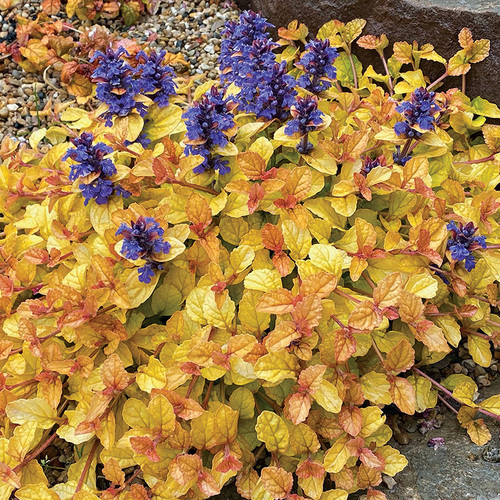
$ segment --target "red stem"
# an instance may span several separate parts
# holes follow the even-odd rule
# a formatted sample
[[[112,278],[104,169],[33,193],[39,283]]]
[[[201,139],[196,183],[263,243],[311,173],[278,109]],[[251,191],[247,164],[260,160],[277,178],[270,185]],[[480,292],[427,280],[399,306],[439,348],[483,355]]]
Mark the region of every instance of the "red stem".
[[[38,341],[43,342],[55,336],[61,332],[62,328],[58,328],[53,332],[49,334],[44,337],[40,337]],[[24,348],[19,348],[14,350],[13,350],[9,353],[12,354],[16,354],[22,352]]]
[[[116,496],[120,493],[131,484],[134,479],[141,473],[141,469],[139,465],[138,467],[130,477],[126,480],[122,486],[121,486],[114,492],[115,496]]]
[[[442,76],[437,79],[427,87],[427,89],[428,91],[435,86],[445,78],[448,76],[448,69]]]
[[[389,92],[391,96],[394,94],[393,88],[393,84],[391,76],[388,68],[387,63],[383,54],[383,50],[380,54],[381,59],[383,63],[384,68],[388,77],[388,82]]]
[[[493,154],[488,157],[482,158],[477,160],[473,160],[457,162],[453,162],[453,164],[474,164],[487,162],[493,160],[495,156],[495,154]]]
[[[423,377],[427,379],[436,387],[448,396],[462,405],[462,404],[451,392],[429,376],[417,368],[413,366],[413,370]],[[495,414],[481,408],[477,408],[478,411],[497,420],[500,420],[500,416],[496,415]]]
[[[442,396],[438,394],[438,399],[447,407],[453,412],[456,414],[458,414],[458,411],[442,397]]]
[[[334,292],[335,293],[344,297],[357,303],[361,303],[362,301],[342,291],[338,289],[335,289]]]
[[[195,184],[190,183],[186,181],[183,181],[171,178],[167,178],[166,182],[172,184],[177,184],[182,186],[187,187],[204,192],[211,194],[215,196],[219,195],[220,193],[215,190],[208,187],[202,186]]]
[[[372,346],[374,349],[383,366],[385,367],[385,361],[374,339],[372,339]]]
[[[91,449],[86,462],[83,470],[80,476],[77,486],[75,490],[75,494],[79,492],[83,486],[85,478],[90,468],[91,463],[93,458],[93,456],[100,442],[96,439]]]
[[[58,437],[55,431],[42,445],[31,453],[26,456],[23,461],[12,470],[17,473],[26,465],[32,460],[40,455],[45,449],[49,447],[52,442]]]
[[[347,329],[347,327],[338,317],[333,314],[332,313],[331,317],[341,328],[346,329]]]
[[[209,385],[207,389],[207,392],[202,403],[202,408],[205,409],[206,409],[212,389],[213,385],[214,385],[214,381],[210,381]]]
[[[199,377],[199,375],[195,375],[192,379],[186,393],[186,398],[189,398],[192,391]]]
[[[376,284],[372,281],[366,272],[364,272],[363,271],[362,276],[368,284],[373,290],[376,288]]]

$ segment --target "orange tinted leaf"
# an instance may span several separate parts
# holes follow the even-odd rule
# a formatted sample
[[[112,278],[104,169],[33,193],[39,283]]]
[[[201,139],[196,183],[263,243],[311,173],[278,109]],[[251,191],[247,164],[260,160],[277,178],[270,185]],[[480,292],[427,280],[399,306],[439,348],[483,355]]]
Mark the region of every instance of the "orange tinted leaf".
[[[272,314],[285,314],[291,312],[294,308],[294,295],[288,290],[281,288],[267,293],[261,297],[257,303],[256,310],[260,312]]]
[[[172,476],[179,484],[184,485],[192,484],[196,483],[199,474],[203,467],[201,458],[197,455],[180,454],[169,464],[169,471]]]
[[[423,314],[424,308],[422,301],[418,296],[412,293],[406,291],[402,291],[400,299],[399,312],[401,320],[407,323],[413,323],[417,321]]]
[[[200,225],[204,227],[208,226],[212,219],[212,212],[206,199],[197,193],[192,193],[189,197],[186,204],[186,213],[190,222],[192,222],[195,226]]]
[[[300,200],[304,199],[311,189],[312,181],[312,175],[309,167],[297,167],[289,172],[285,180],[286,183],[282,190],[285,199],[290,195],[294,196],[296,200]]]
[[[332,274],[324,272],[313,274],[303,279],[300,288],[301,293],[305,295],[313,294],[317,294],[321,298],[327,297],[337,286],[337,278]]]
[[[342,364],[346,362],[356,351],[356,347],[357,343],[356,340],[349,329],[341,328],[334,332],[335,337],[334,350],[335,359],[338,364]]]
[[[363,417],[359,408],[355,406],[350,405],[348,406],[343,406],[339,415],[339,422],[345,432],[346,432],[352,436],[356,436],[360,433],[363,423]]]
[[[293,478],[292,473],[285,471],[285,469],[278,467],[271,466],[269,467],[265,467],[261,472],[261,480],[265,490],[269,493],[276,499],[281,499],[286,497],[290,492],[293,486]]]
[[[387,500],[386,496],[383,492],[376,490],[370,488],[367,492],[366,499],[367,500]]]
[[[113,391],[120,391],[126,388],[132,382],[133,378],[130,374],[128,374],[124,368],[123,363],[117,354],[113,354],[104,362],[101,368],[100,373],[101,378],[107,389]]]
[[[383,279],[377,286],[373,293],[374,302],[381,308],[389,307],[397,305],[403,288],[403,281],[400,273],[392,273]]]
[[[61,7],[61,3],[60,0],[45,0],[41,3],[41,7],[44,12],[49,16],[55,15],[59,13]]]
[[[324,374],[327,368],[325,365],[314,365],[303,369],[299,377],[298,382],[302,390],[306,390],[312,394],[316,391],[321,387],[321,383]]]
[[[130,438],[130,444],[132,448],[136,453],[144,455],[152,462],[159,462],[161,459],[156,451],[156,447],[152,439],[148,437],[144,436],[138,437],[134,436]]]
[[[125,475],[120,466],[117,460],[111,457],[105,464],[103,468],[103,473],[108,480],[113,484],[117,485],[121,485],[125,480]]]
[[[415,359],[415,353],[409,341],[403,338],[398,344],[391,349],[387,355],[385,363],[387,368],[397,374],[409,370],[414,365]]]
[[[283,234],[277,226],[267,223],[262,229],[261,234],[263,243],[266,248],[273,251],[277,252],[281,252],[284,244],[284,239]]]
[[[348,322],[349,326],[355,329],[363,331],[370,331],[379,326],[382,320],[381,314],[375,309],[374,304],[370,301],[365,301],[362,303],[357,305],[350,315]]]
[[[464,426],[467,430],[467,432],[474,443],[479,446],[483,446],[491,440],[491,434],[485,423],[483,419],[477,419],[469,422]]]
[[[284,416],[288,419],[295,425],[297,425],[303,422],[307,419],[312,403],[311,397],[308,393],[300,392],[291,395],[285,400]]]
[[[264,159],[257,153],[253,152],[246,152],[240,153],[237,157],[237,161],[241,171],[248,179],[252,180],[256,180],[261,179],[265,172],[266,167],[266,163]]]
[[[415,414],[416,404],[416,398],[414,388],[405,378],[396,377],[391,384],[390,393],[396,406],[404,413],[411,415]]]
[[[463,27],[458,36],[459,44],[460,42],[461,47],[465,49],[473,43],[473,38],[470,29]]]
[[[208,497],[214,496],[220,494],[220,489],[217,483],[214,478],[209,472],[205,470],[198,475],[197,485],[201,492]]]

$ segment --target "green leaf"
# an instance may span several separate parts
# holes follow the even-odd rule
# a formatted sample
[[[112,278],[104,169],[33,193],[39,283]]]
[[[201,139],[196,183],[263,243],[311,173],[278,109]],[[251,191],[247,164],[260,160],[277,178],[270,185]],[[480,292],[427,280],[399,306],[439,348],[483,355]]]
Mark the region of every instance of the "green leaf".
[[[336,59],[334,64],[337,69],[337,78],[340,83],[345,86],[350,87],[354,87],[354,76],[353,67],[349,58],[348,54],[342,51]],[[362,65],[356,56],[352,55],[353,64],[359,81],[362,75]]]
[[[488,117],[489,118],[500,119],[500,109],[497,105],[486,100],[479,96],[474,98],[471,103],[474,113],[479,115]]]

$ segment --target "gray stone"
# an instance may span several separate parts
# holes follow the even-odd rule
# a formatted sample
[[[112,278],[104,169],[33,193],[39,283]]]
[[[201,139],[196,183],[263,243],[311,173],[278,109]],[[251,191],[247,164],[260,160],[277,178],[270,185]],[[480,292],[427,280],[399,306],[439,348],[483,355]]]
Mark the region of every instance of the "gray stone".
[[[332,19],[338,19],[344,22],[357,18],[367,19],[367,25],[362,33],[377,35],[385,33],[391,42],[416,40],[420,44],[431,43],[437,52],[448,58],[460,49],[457,38],[461,29],[466,26],[471,30],[475,39],[487,38],[491,40],[490,56],[484,61],[473,66],[467,77],[467,94],[472,97],[479,95],[493,102],[500,103],[500,86],[497,81],[500,70],[500,0],[345,0],[238,0],[241,7],[261,11],[276,27],[285,26],[292,20],[296,19],[307,24],[311,32],[315,33],[323,24]],[[355,47],[356,53],[364,65],[371,64],[381,72],[382,68],[376,53]],[[443,65],[425,62],[422,67],[432,80],[443,73]],[[460,87],[461,77],[449,77],[445,82],[445,87]]]

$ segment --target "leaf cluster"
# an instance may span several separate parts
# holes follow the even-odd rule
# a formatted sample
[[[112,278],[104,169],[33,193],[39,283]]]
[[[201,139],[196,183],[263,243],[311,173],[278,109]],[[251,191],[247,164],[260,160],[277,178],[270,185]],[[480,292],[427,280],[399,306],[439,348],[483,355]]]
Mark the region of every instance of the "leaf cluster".
[[[430,45],[394,44],[394,54],[385,61],[386,37],[361,37],[358,45],[378,51],[388,71],[383,75],[362,67],[350,49],[365,24],[359,19],[345,25],[337,21],[328,22],[318,33],[340,49],[337,83],[318,97],[326,123],[308,136],[314,147],[308,155],[296,152],[297,138],[286,136],[283,123],[263,121],[234,109],[235,128],[230,143],[218,152],[232,168],[228,175],[192,172],[202,158],[183,154],[186,127],[181,115],[191,101],[198,100],[216,81],[192,89],[192,82],[178,80],[178,94],[165,109],[145,97],[146,117],[133,112],[104,127],[105,104],[91,113],[74,107],[57,110],[59,124],[34,132],[27,145],[5,138],[0,146],[0,426],[0,498],[47,500],[137,500],[204,499],[215,495],[234,477],[240,496],[254,500],[346,500],[349,493],[367,488],[369,500],[385,498],[375,487],[407,466],[406,458],[388,444],[392,433],[382,409],[390,404],[409,415],[434,407],[439,396],[459,404],[458,419],[476,444],[484,444],[491,436],[479,414],[500,417],[500,395],[477,403],[475,381],[459,374],[437,383],[424,370],[464,344],[477,365],[490,366],[492,346],[499,347],[498,283],[500,279],[499,173],[500,127],[484,122],[500,116],[498,107],[480,98],[471,99],[457,89],[436,94],[442,111],[436,128],[422,133],[404,167],[393,161],[393,153],[406,142],[394,134],[397,101],[408,99],[415,88],[433,86],[419,68],[420,58],[443,62]],[[62,161],[71,139],[84,130],[114,148],[115,179],[132,194],[130,198],[112,196],[107,204],[85,203],[77,184],[68,180],[72,160]],[[149,284],[138,281],[138,261],[123,257],[117,228],[142,216],[155,218],[171,248]],[[450,255],[448,222],[473,222],[488,245],[474,251],[476,266],[470,272]],[[64,483],[49,485],[38,459],[58,438],[72,444],[75,456]],[[282,34],[278,54],[294,75],[308,29],[294,22]],[[476,46],[462,37],[465,64],[478,61]],[[364,176],[361,172],[365,156],[386,159]],[[107,485],[98,489],[95,476],[99,464]],[[141,133],[152,141],[146,148],[136,140]]]

